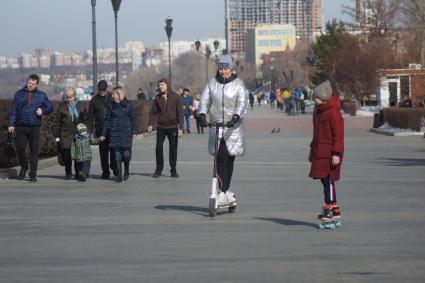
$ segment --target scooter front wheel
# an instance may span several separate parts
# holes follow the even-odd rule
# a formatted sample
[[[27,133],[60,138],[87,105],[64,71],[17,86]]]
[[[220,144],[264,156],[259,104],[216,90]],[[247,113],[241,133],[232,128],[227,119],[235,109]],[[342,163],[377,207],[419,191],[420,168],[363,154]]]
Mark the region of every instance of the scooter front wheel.
[[[217,213],[216,204],[216,199],[214,198],[210,198],[209,203],[209,214],[211,217],[215,217]]]
[[[237,206],[231,206],[233,207],[229,207],[228,210],[229,213],[235,213],[236,207]]]

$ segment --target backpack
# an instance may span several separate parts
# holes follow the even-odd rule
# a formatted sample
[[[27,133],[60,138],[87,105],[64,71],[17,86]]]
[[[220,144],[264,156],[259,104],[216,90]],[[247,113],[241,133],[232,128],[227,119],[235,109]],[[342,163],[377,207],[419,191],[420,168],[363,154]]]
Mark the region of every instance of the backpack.
[[[16,156],[16,154],[15,150],[13,146],[12,138],[12,134],[10,133],[8,133],[6,141],[4,143],[4,151],[3,153],[7,160],[9,161]]]

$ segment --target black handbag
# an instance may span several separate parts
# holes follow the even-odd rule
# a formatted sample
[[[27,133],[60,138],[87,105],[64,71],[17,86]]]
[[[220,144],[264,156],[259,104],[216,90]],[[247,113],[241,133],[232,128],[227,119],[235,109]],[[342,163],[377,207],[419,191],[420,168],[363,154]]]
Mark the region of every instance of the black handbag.
[[[9,161],[15,157],[16,155],[15,148],[14,150],[13,143],[12,134],[10,133],[8,133],[7,138],[4,144],[4,151],[3,153],[7,160]]]

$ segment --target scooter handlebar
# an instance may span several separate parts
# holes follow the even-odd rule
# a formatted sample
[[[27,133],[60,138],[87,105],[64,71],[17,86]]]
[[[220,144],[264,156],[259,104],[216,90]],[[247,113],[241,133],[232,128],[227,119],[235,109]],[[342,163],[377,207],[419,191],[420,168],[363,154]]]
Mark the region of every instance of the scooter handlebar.
[[[208,125],[209,128],[214,127],[224,127],[225,125],[224,123],[220,122],[209,122]]]

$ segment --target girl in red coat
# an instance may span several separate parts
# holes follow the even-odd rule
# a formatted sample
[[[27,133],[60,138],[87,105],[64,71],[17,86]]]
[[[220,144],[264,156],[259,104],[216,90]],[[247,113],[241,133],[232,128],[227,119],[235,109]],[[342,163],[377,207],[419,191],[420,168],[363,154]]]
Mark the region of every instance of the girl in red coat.
[[[336,219],[340,218],[340,210],[337,205],[334,181],[340,180],[340,170],[343,156],[344,146],[344,124],[340,109],[340,105],[339,98],[333,93],[330,82],[326,81],[314,89],[313,97],[315,104],[313,119],[313,139],[310,145],[310,151],[309,160],[311,163],[311,168],[309,176],[315,179],[320,179],[323,185],[324,191],[324,204],[322,213],[318,217],[319,219],[326,220]]]

